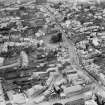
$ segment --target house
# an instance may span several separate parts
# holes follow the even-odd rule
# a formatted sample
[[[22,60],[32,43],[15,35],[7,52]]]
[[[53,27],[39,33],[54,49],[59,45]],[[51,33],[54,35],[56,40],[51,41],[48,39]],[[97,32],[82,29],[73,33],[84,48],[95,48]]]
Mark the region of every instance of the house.
[[[73,86],[65,88],[64,89],[64,93],[66,96],[70,96],[70,93],[74,93],[79,91],[83,89],[82,88],[80,85],[75,85],[77,86]]]
[[[84,99],[80,98],[80,99],[74,101],[68,102],[64,105],[84,105],[85,101],[84,103]]]
[[[85,102],[85,105],[97,105],[97,103],[93,100],[89,100]]]

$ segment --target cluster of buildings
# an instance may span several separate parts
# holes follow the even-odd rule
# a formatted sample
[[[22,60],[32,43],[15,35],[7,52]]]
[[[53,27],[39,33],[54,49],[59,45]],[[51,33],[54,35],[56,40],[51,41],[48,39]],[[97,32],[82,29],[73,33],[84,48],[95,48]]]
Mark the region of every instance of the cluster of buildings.
[[[105,96],[104,88],[105,80],[104,63],[103,65],[105,55],[104,54],[104,44],[105,39],[104,34],[105,33],[104,16],[105,8],[95,5],[82,5],[77,3],[79,0],[75,1],[77,4],[70,6],[71,3],[59,1],[54,3],[44,0],[36,0],[32,2],[29,1],[25,2],[18,0],[16,4],[12,3],[12,7],[6,8],[8,7],[2,8],[1,12],[0,23],[0,75],[1,79],[0,84],[0,105],[35,105],[81,105],[104,105]],[[90,76],[81,70],[75,65],[74,66],[72,62],[75,62],[75,59],[73,60],[75,54],[69,53],[72,52],[68,43],[72,41],[74,43],[80,62],[81,69],[85,69],[92,75]],[[63,38],[64,35],[68,41],[67,43]],[[95,82],[91,77],[91,76],[96,79]],[[52,13],[55,18],[52,18]],[[56,21],[56,19],[59,23],[59,26]],[[4,6],[10,6],[9,4]]]
[[[61,2],[59,3],[55,3],[53,6],[49,7],[53,9],[52,10],[56,11],[55,13],[56,19],[59,14],[60,17],[61,13],[63,17],[64,15],[64,19],[60,20],[61,25],[65,30],[66,33],[67,31],[67,37],[73,41],[74,41],[75,45],[77,49],[78,54],[82,62],[81,62],[85,67],[88,72],[89,72],[96,78],[104,84],[104,76],[105,78],[104,71],[104,67],[102,66],[104,61],[104,48],[103,50],[104,42],[104,34],[105,28],[103,24],[104,24],[104,9],[105,7],[103,6],[97,5],[99,6],[93,5],[88,5],[90,4],[84,5],[78,5],[78,3],[76,8],[72,8],[65,4]],[[104,3],[103,4],[104,6]]]

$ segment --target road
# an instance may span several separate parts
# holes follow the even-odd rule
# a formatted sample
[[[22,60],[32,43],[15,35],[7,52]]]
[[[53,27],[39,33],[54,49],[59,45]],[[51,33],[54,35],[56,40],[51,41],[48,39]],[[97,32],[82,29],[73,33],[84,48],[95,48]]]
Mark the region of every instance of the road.
[[[99,79],[95,78],[94,75],[93,75],[87,70],[86,69],[83,65],[81,61],[79,60],[81,60],[77,53],[76,48],[72,41],[73,40],[68,39],[67,36],[68,36],[65,32],[65,31],[61,25],[60,24],[56,17],[49,6],[47,5],[42,7],[44,7],[43,10],[44,8],[49,15],[49,17],[50,15],[52,19],[55,20],[57,26],[60,30],[62,32],[63,38],[63,39],[68,46],[69,50],[69,52],[71,59],[70,63],[74,66],[79,70],[83,72],[85,73],[83,74],[86,74],[89,78],[90,76],[90,79],[94,81],[98,86],[99,87],[103,89],[105,91],[104,85],[105,86],[103,82]]]
[[[67,34],[65,32],[63,28],[55,17],[54,13],[51,12],[49,8],[50,7],[45,6],[47,7],[45,7],[47,12],[48,12],[52,19],[54,19],[58,28],[59,28],[62,33],[64,42],[65,42],[69,49],[70,59],[70,63],[77,68],[77,69],[82,71],[94,81],[95,81],[96,84],[99,84],[100,87],[99,81],[94,78],[94,76],[93,76],[87,71],[81,68],[80,63],[80,62],[79,58],[76,52],[76,49],[74,45],[71,40],[67,38]],[[64,103],[68,101],[72,101],[79,98],[80,100],[80,97],[83,97],[82,93],[78,93],[74,95],[68,99],[61,100],[57,100],[57,102],[61,102],[62,101]],[[46,105],[49,104],[47,105],[52,105],[52,101],[51,103],[47,102],[49,103],[46,103]],[[37,105],[43,105],[43,103],[41,104],[41,103]]]
[[[48,12],[51,17],[53,21],[54,20],[55,20],[57,27],[62,33],[64,42],[65,42],[68,47],[69,45],[68,49],[69,47],[69,51],[71,59],[71,64],[74,65],[78,65],[79,67],[79,61],[78,57],[76,53],[76,48],[75,48],[73,43],[72,42],[72,41],[67,39],[67,34],[63,31],[65,31],[58,21],[55,17],[54,13],[52,13],[48,6],[43,6],[45,10],[46,8],[47,14]],[[41,6],[41,8],[42,8],[42,7]]]

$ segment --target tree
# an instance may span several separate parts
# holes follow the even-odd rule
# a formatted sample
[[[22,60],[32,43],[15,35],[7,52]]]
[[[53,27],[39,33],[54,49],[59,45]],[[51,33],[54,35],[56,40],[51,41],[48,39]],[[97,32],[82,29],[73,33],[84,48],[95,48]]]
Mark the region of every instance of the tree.
[[[58,33],[57,35],[53,35],[51,38],[51,42],[54,43],[61,42],[62,40],[62,33]]]
[[[55,103],[52,105],[64,105],[61,103]]]

